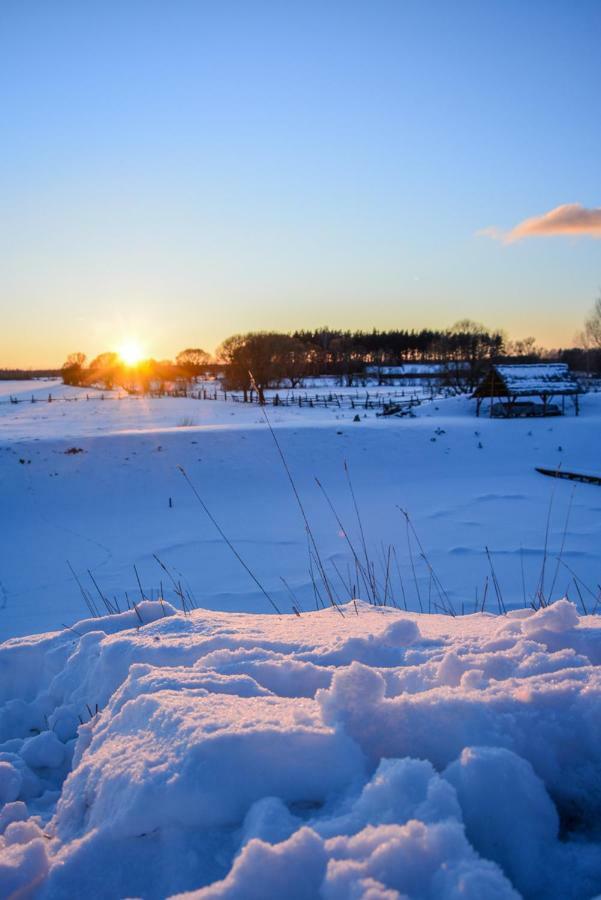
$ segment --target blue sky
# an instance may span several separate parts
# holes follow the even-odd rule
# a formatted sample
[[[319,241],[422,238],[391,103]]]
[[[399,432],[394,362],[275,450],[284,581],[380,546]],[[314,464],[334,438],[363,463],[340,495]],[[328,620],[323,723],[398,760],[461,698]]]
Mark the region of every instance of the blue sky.
[[[532,334],[547,345],[569,344],[601,287],[601,239],[584,235],[532,237],[509,244],[476,233],[489,225],[505,230],[565,203],[601,207],[601,2],[252,2],[127,2],[36,2],[5,0],[0,6],[0,194],[3,212],[0,223],[0,365],[60,364],[68,352],[81,349],[92,355],[135,335],[153,356],[166,357],[191,344],[211,349],[232,331],[328,325],[354,328],[444,326],[468,315],[520,338]]]

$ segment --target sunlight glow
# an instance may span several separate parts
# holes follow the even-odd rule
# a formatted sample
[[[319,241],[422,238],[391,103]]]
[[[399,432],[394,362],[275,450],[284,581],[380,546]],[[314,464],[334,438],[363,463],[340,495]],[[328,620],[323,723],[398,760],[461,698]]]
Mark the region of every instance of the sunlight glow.
[[[130,367],[134,367],[140,363],[144,357],[144,352],[139,342],[135,339],[126,339],[121,345],[118,350],[119,355],[124,364]]]

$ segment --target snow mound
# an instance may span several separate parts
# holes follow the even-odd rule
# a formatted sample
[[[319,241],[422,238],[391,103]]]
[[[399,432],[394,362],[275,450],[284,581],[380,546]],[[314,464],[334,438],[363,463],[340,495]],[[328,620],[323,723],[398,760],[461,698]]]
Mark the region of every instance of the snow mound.
[[[583,898],[601,893],[601,618],[580,615],[564,600],[540,611],[458,617],[415,615],[358,602],[340,609],[282,617],[198,611],[185,617],[166,604],[146,602],[135,612],[81,622],[66,631],[9,641],[0,647],[0,896],[30,896],[52,900],[77,896],[235,898],[286,897],[329,900],[413,898]]]

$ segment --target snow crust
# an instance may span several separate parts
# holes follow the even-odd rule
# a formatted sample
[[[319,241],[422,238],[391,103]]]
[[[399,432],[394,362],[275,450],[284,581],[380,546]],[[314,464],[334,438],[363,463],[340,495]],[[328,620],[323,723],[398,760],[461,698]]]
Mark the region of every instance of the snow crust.
[[[0,895],[43,898],[104,897],[287,898],[309,900],[420,898],[591,898],[601,891],[601,618],[579,615],[571,602],[561,600],[541,611],[519,610],[499,618],[485,613],[458,617],[412,614],[360,602],[296,617],[197,611],[187,617],[167,604],[147,602],[138,606],[144,625],[131,613],[80,622],[64,631],[10,640],[0,647]]]

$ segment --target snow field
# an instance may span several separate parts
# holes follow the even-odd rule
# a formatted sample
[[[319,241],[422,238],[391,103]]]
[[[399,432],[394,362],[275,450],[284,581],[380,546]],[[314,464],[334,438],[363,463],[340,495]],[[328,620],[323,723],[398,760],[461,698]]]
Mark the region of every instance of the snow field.
[[[209,522],[177,468],[182,465],[223,529],[281,609],[290,612],[291,598],[283,577],[304,609],[316,608],[304,526],[272,438],[259,409],[240,404],[165,398],[0,406],[0,521],[0,639],[60,628],[87,614],[68,562],[89,591],[98,596],[87,570],[110,599],[127,609],[125,593],[139,597],[134,563],[146,592],[156,597],[163,579],[163,595],[180,605],[154,554],[162,560],[204,608],[264,613],[271,607]],[[381,420],[371,413],[357,424],[350,413],[288,408],[271,409],[269,415],[301,496],[330,578],[342,599],[349,596],[340,579],[357,581],[354,563],[343,534],[316,483],[319,477],[357,548],[361,544],[343,464],[348,463],[372,559],[383,583],[383,560],[391,544],[396,548],[390,569],[390,593],[400,606],[435,611],[440,599],[413,540],[418,596],[400,507],[407,510],[431,564],[458,613],[481,608],[488,579],[485,610],[497,610],[487,546],[507,608],[523,607],[534,596],[542,568],[547,518],[551,507],[545,589],[555,599],[567,595],[590,612],[595,605],[601,526],[601,489],[545,478],[534,470],[539,465],[598,473],[597,435],[601,424],[601,395],[586,395],[580,418],[503,421],[475,418],[474,403],[460,397],[422,406],[414,419]],[[177,422],[192,419],[197,425],[179,428]],[[359,582],[355,591],[365,597],[365,586]]]
[[[134,612],[82,621],[63,631],[8,641],[0,649],[0,894],[57,899],[84,896],[160,898],[181,893],[197,898],[414,898],[591,898],[601,890],[601,848],[598,825],[601,813],[601,617],[580,617],[572,603],[562,600],[541,611],[519,610],[502,617],[480,614],[461,617],[418,615],[359,602],[298,617],[198,611],[186,616],[167,603],[140,603],[141,626]]]
[[[598,568],[600,489],[544,479],[533,470],[536,464],[596,472],[601,400],[587,395],[581,419],[502,422],[474,418],[473,405],[461,397],[424,405],[413,419],[385,421],[370,414],[355,424],[351,413],[288,408],[269,410],[331,578],[350,577],[346,540],[315,484],[318,475],[358,546],[357,528],[342,465],[348,461],[375,563],[393,541],[400,566],[391,574],[391,597],[414,612],[352,603],[316,612],[302,521],[260,410],[242,405],[174,399],[0,404],[0,479],[3,531],[0,547],[0,637],[10,639],[0,646],[0,896],[58,900],[82,896],[240,898],[476,900],[516,897],[573,900],[601,895],[601,681],[601,618],[594,614]],[[84,606],[66,560],[92,591],[91,575],[114,603],[140,596],[133,564],[153,597],[162,577],[155,552],[192,593],[201,609],[184,616],[169,583],[163,585],[163,602],[142,601],[135,612],[82,620]],[[284,611],[291,609],[284,575],[303,611],[302,616],[266,615],[266,600],[225,547],[176,469],[182,464],[236,547]],[[419,614],[438,598],[415,543],[415,581],[399,506],[406,508],[458,617]],[[509,615],[494,617],[495,591],[490,583],[485,614],[477,613],[491,569],[484,548],[489,545]],[[544,588],[556,603],[537,612],[525,607],[540,580],[548,517]]]

